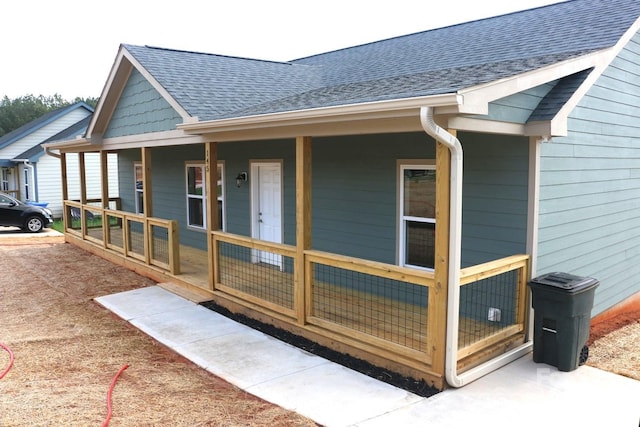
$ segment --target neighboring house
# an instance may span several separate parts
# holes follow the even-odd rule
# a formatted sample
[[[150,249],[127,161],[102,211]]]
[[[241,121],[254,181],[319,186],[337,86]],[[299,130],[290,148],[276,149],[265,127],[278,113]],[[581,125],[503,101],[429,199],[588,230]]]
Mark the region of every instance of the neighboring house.
[[[559,271],[598,279],[593,316],[640,296],[640,1],[634,0],[576,0],[343,49],[283,63],[122,44],[85,138],[49,145],[64,157],[73,152],[118,153],[120,211],[69,201],[66,206],[106,220],[98,231],[78,223],[67,228],[66,240],[164,282],[171,282],[218,304],[379,364],[422,379],[438,387],[460,386],[531,349],[527,280],[544,273]],[[103,192],[103,207],[113,193]]]
[[[46,155],[42,144],[71,139],[83,136],[90,121],[94,109],[82,101],[74,104],[54,110],[0,137],[0,191],[11,194],[25,202],[47,203],[56,218],[62,217],[62,194],[60,160]],[[98,156],[88,156],[86,163],[87,173],[90,178],[87,191],[95,197],[99,197],[101,193],[100,180],[100,165]],[[79,199],[78,178],[71,175],[72,198]],[[77,156],[71,155],[68,160],[71,165],[78,164]],[[114,187],[117,187],[117,174],[112,174],[111,179]],[[117,163],[117,158],[113,154],[109,161]],[[72,183],[74,177],[77,184]]]

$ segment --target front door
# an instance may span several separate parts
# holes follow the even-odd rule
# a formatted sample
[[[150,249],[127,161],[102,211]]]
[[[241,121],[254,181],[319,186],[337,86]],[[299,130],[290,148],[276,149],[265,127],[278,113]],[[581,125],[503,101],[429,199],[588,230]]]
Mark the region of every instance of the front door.
[[[280,162],[253,162],[251,168],[252,196],[252,237],[261,240],[278,243],[282,243],[282,168]],[[254,250],[253,255],[253,262],[271,264],[282,268],[282,256],[259,250]]]

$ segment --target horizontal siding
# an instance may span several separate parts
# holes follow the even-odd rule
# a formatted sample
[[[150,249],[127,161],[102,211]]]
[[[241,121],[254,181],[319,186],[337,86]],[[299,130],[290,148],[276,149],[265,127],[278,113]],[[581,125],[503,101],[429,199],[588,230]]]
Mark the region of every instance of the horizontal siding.
[[[75,124],[91,114],[86,108],[76,108],[55,120],[20,139],[8,146],[0,150],[0,159],[12,159],[37,145],[42,143],[49,138],[53,136]]]
[[[464,156],[463,188],[462,265],[467,266],[485,262],[520,253],[526,253],[526,235],[528,200],[528,138],[460,133],[459,138],[463,146]]]
[[[542,145],[541,156],[538,274],[554,271],[563,271],[595,278],[600,281],[592,314],[597,314],[640,291],[640,205],[640,56],[640,36],[636,35],[589,91],[569,117],[567,138],[555,138],[552,143]]]
[[[479,115],[469,116],[477,119],[492,120],[496,121],[525,124],[541,100],[555,87],[556,81],[533,88],[489,103],[488,111],[488,115]]]

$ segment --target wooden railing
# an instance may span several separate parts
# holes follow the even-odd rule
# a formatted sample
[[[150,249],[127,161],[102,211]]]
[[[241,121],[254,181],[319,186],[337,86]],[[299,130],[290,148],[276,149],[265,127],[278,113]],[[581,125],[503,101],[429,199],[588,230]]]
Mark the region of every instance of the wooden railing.
[[[480,352],[516,336],[523,336],[526,324],[527,302],[526,284],[530,274],[529,255],[516,255],[462,269],[460,273],[460,291],[461,297],[458,354],[459,360]]]
[[[446,326],[444,320],[436,317],[438,310],[429,309],[434,300],[434,274],[430,271],[419,270],[313,250],[304,250],[304,266],[298,265],[295,246],[272,243],[218,231],[211,233],[215,277],[214,289],[250,303],[253,308],[262,307],[266,313],[276,313],[291,319],[292,324],[319,331],[327,337],[375,354],[396,355],[415,364],[430,364],[436,351],[444,351],[443,344],[437,339]],[[516,255],[461,270],[461,297],[466,299],[461,306],[458,358],[462,358],[499,351],[505,340],[515,336],[522,336],[525,328],[526,300],[526,283],[529,273],[529,256]],[[475,293],[491,293],[489,299],[475,299]],[[491,306],[493,318],[489,319],[486,305]],[[304,277],[304,283],[295,283],[295,277]],[[299,268],[304,268],[304,275],[295,274]],[[305,310],[295,310],[302,305]]]
[[[155,266],[175,275],[180,273],[178,226],[177,221],[150,217],[73,201],[64,201],[64,214],[65,232],[113,251],[120,253],[125,257],[135,259],[149,265]]]

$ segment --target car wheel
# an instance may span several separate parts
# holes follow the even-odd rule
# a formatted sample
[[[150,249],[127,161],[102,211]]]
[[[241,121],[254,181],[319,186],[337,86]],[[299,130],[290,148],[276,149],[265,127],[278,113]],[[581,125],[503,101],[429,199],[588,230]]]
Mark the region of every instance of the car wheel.
[[[44,221],[38,216],[30,216],[25,223],[25,225],[24,229],[29,232],[36,233],[41,231],[44,227]]]

